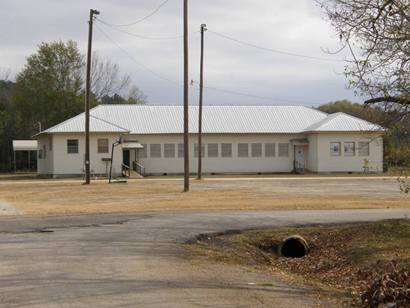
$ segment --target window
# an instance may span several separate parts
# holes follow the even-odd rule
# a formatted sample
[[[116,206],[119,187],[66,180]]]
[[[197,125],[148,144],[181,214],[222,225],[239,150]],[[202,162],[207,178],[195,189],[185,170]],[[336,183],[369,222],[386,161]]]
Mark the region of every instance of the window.
[[[150,147],[150,157],[153,158],[161,158],[161,144],[151,144]]]
[[[220,156],[219,155],[219,148],[217,143],[212,143],[208,144],[208,157],[212,158]]]
[[[41,148],[38,152],[38,159],[42,159],[42,151]]]
[[[68,139],[67,142],[67,153],[70,154],[78,154],[79,150],[79,143],[78,139]]]
[[[262,144],[260,143],[252,143],[251,146],[251,153],[252,157],[261,157],[262,155]]]
[[[46,153],[47,149],[45,143],[43,146],[43,158],[46,159]]]
[[[48,138],[49,147],[49,151],[52,151],[53,145],[52,141],[52,137],[50,134]]]
[[[345,142],[344,145],[344,155],[347,156],[355,156],[355,142]]]
[[[369,142],[358,142],[358,155],[361,156],[369,156],[370,154],[369,146]]]
[[[238,157],[248,157],[249,155],[249,147],[247,143],[239,143],[238,146]]]
[[[198,144],[196,144],[198,143],[194,144],[194,157],[198,157]],[[201,156],[204,157],[205,157],[205,146],[203,143],[201,146]]]
[[[222,143],[221,146],[221,156],[224,157],[232,157],[232,144],[228,143]]]
[[[289,157],[289,144],[287,143],[279,143],[278,148],[278,156],[281,157]]]
[[[333,156],[340,156],[341,154],[341,143],[339,142],[331,142],[330,145],[330,155]]]
[[[175,144],[164,144],[164,157],[167,158],[174,158],[175,156]]]
[[[265,146],[265,157],[274,157],[275,155],[275,143],[266,143]]]
[[[107,139],[98,139],[97,142],[97,147],[98,153],[109,153],[109,140]]]
[[[148,153],[147,144],[141,144],[143,148],[139,149],[138,150],[138,158],[146,158],[148,157]]]
[[[184,144],[178,144],[178,156],[179,158],[183,158],[184,156]]]

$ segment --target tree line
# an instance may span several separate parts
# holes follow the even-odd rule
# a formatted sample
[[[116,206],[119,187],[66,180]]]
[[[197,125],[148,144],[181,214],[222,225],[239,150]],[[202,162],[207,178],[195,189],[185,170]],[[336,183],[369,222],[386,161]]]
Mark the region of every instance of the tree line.
[[[46,129],[80,113],[84,111],[85,79],[85,58],[74,41],[41,43],[36,52],[28,57],[24,67],[17,75],[14,81],[8,80],[9,72],[5,71],[0,76],[0,170],[10,170],[12,162],[12,139],[29,139],[41,130]],[[92,63],[91,107],[100,104],[143,104],[147,103],[147,98],[141,90],[131,84],[130,76],[121,74],[118,65],[102,58],[94,52]]]

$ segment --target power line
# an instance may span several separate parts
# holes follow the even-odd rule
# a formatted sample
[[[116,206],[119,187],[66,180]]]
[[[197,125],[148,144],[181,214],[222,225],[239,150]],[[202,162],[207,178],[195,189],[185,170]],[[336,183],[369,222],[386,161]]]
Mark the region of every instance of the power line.
[[[99,21],[109,26],[118,27],[128,27],[142,22],[148,19],[154,15],[159,11],[161,10],[161,8],[170,0],[166,0],[164,1],[150,13],[147,15],[133,22],[125,24],[111,24],[107,22],[101,20]]]
[[[237,91],[225,89],[220,88],[211,86],[204,86],[204,88],[210,90],[225,93],[234,95],[247,97],[260,99],[263,100],[267,100],[273,102],[279,102],[288,104],[309,105],[311,105],[305,102],[289,100],[264,96],[261,96]],[[193,81],[195,82],[193,83],[199,83],[197,82]]]
[[[139,66],[140,66],[158,78],[181,86],[183,86],[178,82],[163,76],[157,73],[142,63],[136,60],[135,59],[129,52],[122,47],[116,42],[104,31],[96,24],[95,25],[96,27],[106,38],[108,40],[124,53],[130,60]]]
[[[159,37],[147,36],[138,34],[124,30],[116,28],[105,23],[101,20],[97,18],[95,19],[103,25],[115,31],[140,39],[152,40],[156,41],[165,40],[182,39],[183,37],[183,35],[169,36],[163,36]],[[200,31],[196,31],[191,34],[192,36],[197,34],[201,32]]]
[[[183,38],[183,35],[172,36],[156,37],[146,36],[138,34],[133,33],[125,30],[119,29],[113,26],[109,25],[101,20],[102,19],[97,18],[96,20],[102,24],[106,26],[115,31],[135,37],[139,39],[154,40],[168,40],[179,39]]]
[[[315,60],[333,62],[346,62],[343,60],[339,59],[335,59],[320,57],[306,55],[295,53],[279,50],[260,46],[231,37],[211,30],[207,30],[211,33],[219,37],[235,42],[239,44],[258,49],[284,55]]]
[[[204,86],[205,89],[218,92],[239,96],[254,98],[262,100],[270,101],[270,102],[278,104],[278,102],[289,104],[308,105],[312,105],[305,102],[288,100],[275,98],[256,95],[236,91],[232,90],[224,89],[211,86]],[[148,67],[144,64],[138,61],[126,50],[122,47],[116,42],[104,31],[96,23],[95,26],[106,38],[108,40],[125,54],[132,62],[146,70],[158,78],[174,84],[179,87],[183,87],[182,83],[163,76]],[[198,82],[192,81],[194,84],[198,84]],[[195,85],[195,89],[199,89],[199,87]]]

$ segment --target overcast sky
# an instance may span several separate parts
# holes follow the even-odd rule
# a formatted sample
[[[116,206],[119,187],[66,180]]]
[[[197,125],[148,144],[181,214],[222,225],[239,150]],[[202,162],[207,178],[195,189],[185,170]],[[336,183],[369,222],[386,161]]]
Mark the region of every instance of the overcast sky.
[[[346,86],[347,82],[343,74],[344,63],[336,61],[320,61],[283,55],[249,47],[221,38],[208,31],[205,38],[205,82],[207,86],[272,99],[261,99],[225,93],[209,89],[205,89],[205,103],[218,105],[233,104],[260,105],[275,104],[300,104],[313,106],[344,98],[359,101]],[[189,0],[190,28],[190,79],[199,81],[199,49],[200,41],[199,28],[201,23],[206,23],[209,29],[252,44],[293,53],[338,60],[346,58],[345,54],[329,56],[322,49],[337,49],[339,42],[320,8],[311,0],[209,0]],[[28,55],[34,53],[39,43],[58,40],[76,40],[82,52],[86,52],[87,32],[87,21],[90,8],[98,9],[102,20],[114,24],[130,23],[152,12],[164,0],[66,0],[19,0],[7,1],[1,0],[0,5],[0,68],[10,68],[14,75],[21,70]],[[183,59],[182,38],[151,40],[134,37],[118,31],[97,22],[93,46],[101,56],[119,64],[122,72],[131,75],[133,84],[137,85],[147,96],[150,104],[182,104]],[[179,37],[182,33],[182,0],[169,0],[158,13],[145,21],[134,26],[119,29],[143,36],[154,38]],[[197,104],[197,89],[191,88],[191,104]]]

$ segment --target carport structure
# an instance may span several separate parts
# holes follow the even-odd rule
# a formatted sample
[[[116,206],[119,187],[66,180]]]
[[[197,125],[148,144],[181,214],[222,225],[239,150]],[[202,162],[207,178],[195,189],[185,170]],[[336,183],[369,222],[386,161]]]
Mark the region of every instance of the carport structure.
[[[17,172],[18,169],[22,170],[35,171],[37,168],[37,153],[38,145],[37,140],[13,140],[12,142],[13,150],[13,154],[14,172]]]

